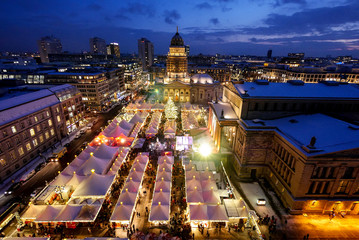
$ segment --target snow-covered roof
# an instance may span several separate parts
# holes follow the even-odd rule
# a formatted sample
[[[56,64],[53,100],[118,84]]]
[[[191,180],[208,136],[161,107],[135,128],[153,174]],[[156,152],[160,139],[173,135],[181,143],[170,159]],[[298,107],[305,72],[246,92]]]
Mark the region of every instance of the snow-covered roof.
[[[288,83],[275,83],[271,82],[267,84],[259,84],[255,82],[245,82],[242,84],[233,84],[242,98],[307,98],[330,98],[353,99],[359,99],[359,87],[354,84],[338,84],[338,86],[329,86],[323,83],[306,83],[303,85],[299,85]]]
[[[238,120],[238,118],[233,109],[230,103],[219,102],[217,103],[210,103],[210,105],[214,111],[216,115],[219,120]],[[222,112],[223,110],[223,114],[222,116]]]
[[[346,150],[357,148],[359,148],[359,127],[326,115],[317,113],[319,114],[305,114],[271,120],[262,120],[258,121],[248,120],[244,121],[249,128],[249,130],[253,127],[259,127],[264,130],[267,129],[274,130],[279,134],[285,138],[304,153],[311,156],[315,155],[319,155]],[[302,149],[310,144],[312,137],[317,138],[313,150],[309,152]]]

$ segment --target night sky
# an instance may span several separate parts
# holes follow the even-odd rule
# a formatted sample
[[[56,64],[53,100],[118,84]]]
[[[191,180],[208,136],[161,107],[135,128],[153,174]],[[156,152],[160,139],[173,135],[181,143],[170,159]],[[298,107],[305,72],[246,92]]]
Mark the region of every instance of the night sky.
[[[185,0],[181,1],[167,0],[110,0],[96,1],[74,0],[1,0],[0,16],[1,24],[0,51],[37,51],[36,40],[43,36],[52,35],[61,39],[64,51],[78,52],[89,50],[89,38],[95,36],[103,38],[108,42],[119,42],[122,53],[137,53],[137,39],[145,37],[154,43],[155,54],[167,54],[170,41],[176,30],[177,24],[186,44],[190,45],[190,53],[248,55],[266,55],[267,49],[273,49],[273,56],[285,55],[289,52],[305,52],[306,56],[349,55],[359,57],[359,0],[210,0]]]

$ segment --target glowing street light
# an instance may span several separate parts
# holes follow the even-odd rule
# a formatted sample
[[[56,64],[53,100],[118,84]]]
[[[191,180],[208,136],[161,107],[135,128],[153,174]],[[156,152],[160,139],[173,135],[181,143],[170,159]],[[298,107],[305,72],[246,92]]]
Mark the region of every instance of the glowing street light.
[[[199,152],[202,156],[206,157],[210,155],[212,153],[212,149],[210,145],[206,143],[202,144],[199,148]]]

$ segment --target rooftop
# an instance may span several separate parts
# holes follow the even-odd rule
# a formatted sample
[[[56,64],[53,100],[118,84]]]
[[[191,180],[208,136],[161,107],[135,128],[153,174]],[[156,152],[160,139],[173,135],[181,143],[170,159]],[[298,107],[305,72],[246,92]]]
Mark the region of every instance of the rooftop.
[[[243,120],[249,128],[273,129],[289,141],[307,155],[318,155],[341,151],[355,148],[359,148],[359,126],[354,125],[323,114],[311,114],[307,115],[299,115],[271,120],[261,120],[257,119],[253,120]],[[314,148],[309,147],[312,137],[316,138]]]
[[[268,82],[265,80],[258,80],[255,82],[244,82],[243,84],[239,84],[235,83],[233,84],[239,94],[243,98],[265,98],[269,99],[274,98],[331,98],[354,99],[359,99],[359,86],[354,84],[340,84],[334,85],[323,83],[310,83],[298,84],[298,82],[278,83]]]
[[[219,121],[220,120],[238,120],[238,118],[233,109],[230,103],[226,103],[222,102],[215,103],[211,102],[210,105],[214,111]],[[223,115],[222,113],[223,110]]]

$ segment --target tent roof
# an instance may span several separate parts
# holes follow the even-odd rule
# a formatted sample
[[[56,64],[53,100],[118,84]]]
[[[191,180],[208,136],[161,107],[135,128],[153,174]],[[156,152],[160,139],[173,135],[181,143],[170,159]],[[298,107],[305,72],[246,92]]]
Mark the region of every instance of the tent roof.
[[[165,161],[165,163],[174,164],[174,156],[169,156],[165,155],[167,156],[162,156],[158,157],[158,164],[164,163]]]
[[[69,204],[65,206],[65,207],[58,215],[55,219],[55,221],[59,222],[63,222],[72,221],[77,217],[82,207],[81,205],[73,205]]]
[[[212,187],[214,191],[215,189],[215,191],[219,189],[218,188],[216,182],[213,180],[209,180],[210,179],[206,180],[202,180],[201,182],[202,190],[204,191],[208,191],[212,189]]]
[[[187,192],[187,202],[192,203],[203,203],[204,201],[202,193],[202,191],[201,191],[197,189],[198,190],[188,191]]]
[[[158,191],[160,192],[155,192],[153,196],[152,205],[158,205],[159,202],[161,202],[161,204],[170,204],[170,198],[171,200],[170,192]]]
[[[118,149],[118,147],[114,147],[108,146],[105,144],[103,143],[99,146],[98,146],[94,152],[94,156],[98,158],[107,159],[112,159],[115,154],[117,153]]]
[[[158,172],[162,172],[164,167],[165,171],[170,172],[172,172],[172,164],[165,162],[164,162],[158,165]]]
[[[135,140],[132,146],[132,148],[142,148],[144,143],[146,139],[144,138],[137,138],[136,141]]]
[[[136,201],[137,195],[137,191],[136,193],[128,191],[124,190],[126,191],[122,191],[118,200],[117,206],[118,205],[122,204],[121,203],[121,202],[126,205],[134,205]]]
[[[73,176],[73,174],[69,175],[71,174],[60,173],[55,179],[55,180],[50,183],[50,185],[54,185],[59,186],[66,185],[66,183],[70,181]]]
[[[149,216],[149,221],[167,221],[169,220],[169,216],[170,206],[168,205],[162,205],[164,204],[158,205],[152,205],[151,209],[150,218]]]
[[[193,179],[186,181],[186,187],[187,191],[192,191],[196,189],[202,191],[202,185],[200,181],[196,179]]]
[[[135,124],[127,122],[126,120],[122,120],[119,124],[120,127],[124,129],[126,129],[130,131],[131,131]]]
[[[155,128],[151,125],[147,131],[146,130],[146,134],[157,134],[158,130],[157,129],[153,129]]]
[[[207,206],[205,205],[190,205],[190,220],[193,221],[205,221],[209,220],[207,212]]]
[[[127,181],[125,182],[128,182],[132,180],[132,181],[137,182],[142,182],[143,174],[143,172],[132,171],[132,173],[131,171],[127,178]]]
[[[83,205],[81,209],[75,220],[75,221],[80,222],[93,222],[97,216],[98,213],[101,207],[101,205]]]
[[[146,164],[145,163],[141,163],[139,159],[139,161],[135,160],[133,165],[132,166],[132,170],[136,169],[136,173],[138,171],[145,171],[146,167]]]
[[[217,191],[211,190],[207,191],[204,191],[202,192],[204,203],[209,204],[218,204],[216,203],[220,202],[220,198]]]
[[[67,186],[71,186],[70,185],[74,187],[75,188],[77,188],[80,183],[86,179],[87,179],[87,176],[84,176],[76,174],[72,174],[72,178],[66,183]]]
[[[124,192],[127,188],[128,190],[129,191],[135,193],[137,193],[139,189],[140,184],[139,182],[135,182],[131,180],[127,182],[126,182],[123,188],[123,190]]]
[[[139,115],[141,114],[136,113],[138,114],[135,114],[129,122],[129,123],[134,124],[139,123],[143,123],[144,121],[144,119]]]
[[[169,172],[164,172],[162,171],[158,173],[157,174],[156,180],[157,182],[162,181],[162,177],[164,181],[171,181],[172,179],[172,174]]]
[[[130,132],[130,130],[125,129],[121,127],[118,125],[116,125],[115,128],[111,129],[108,133],[108,131],[103,131],[103,135],[107,137],[111,137],[116,138],[122,136],[120,135],[128,136]]]
[[[92,173],[92,169],[96,170],[95,171],[95,173],[104,174],[109,164],[109,160],[104,159],[93,156],[91,156],[83,165],[75,171],[82,175],[88,175]]]
[[[132,204],[130,205],[118,205],[116,206],[114,211],[110,219],[110,222],[123,221],[130,221],[133,211],[134,205]]]
[[[162,180],[158,181],[155,184],[155,192],[160,192],[162,188],[162,192],[170,192],[171,190],[171,182],[169,181],[160,181]]]
[[[207,205],[207,209],[208,215],[210,221],[229,221],[224,205]]]
[[[186,180],[190,180],[194,179],[196,180],[200,180],[200,174],[199,172],[194,170],[194,169],[189,170],[191,171],[186,171]]]
[[[90,153],[83,152],[79,155],[81,155],[81,157],[76,157],[70,164],[70,165],[75,167],[79,167],[84,164],[84,163],[87,159],[91,157]]]
[[[47,205],[47,207],[37,216],[35,221],[38,222],[45,222],[54,221],[55,219],[58,215],[63,208],[64,210],[65,205]]]
[[[104,197],[112,184],[113,181],[115,176],[113,175],[101,175],[94,173],[93,173],[86,179],[80,183],[80,184],[73,193],[71,197],[89,197],[93,196],[100,197]]]
[[[21,219],[36,219],[36,216],[38,216],[44,211],[47,206],[48,205],[37,205],[31,204],[27,210],[22,214]]]

